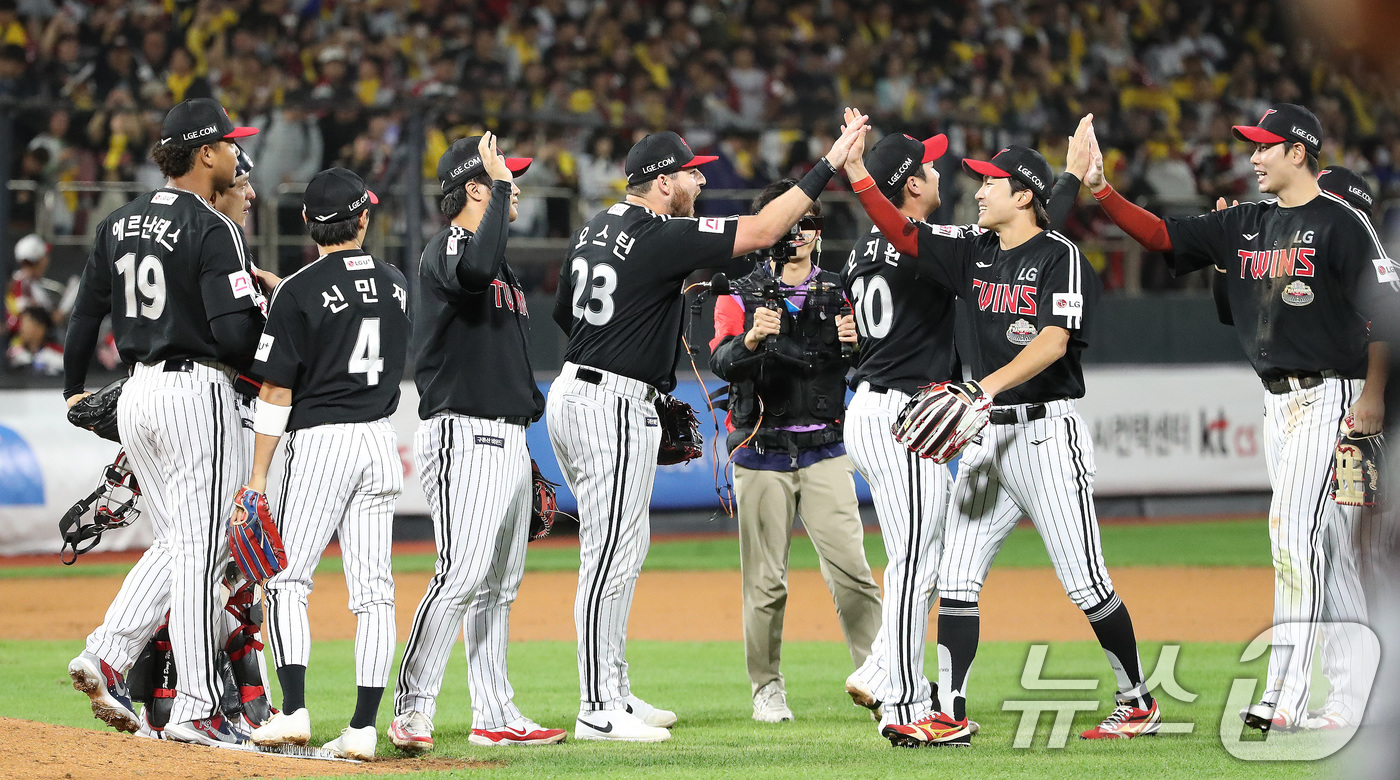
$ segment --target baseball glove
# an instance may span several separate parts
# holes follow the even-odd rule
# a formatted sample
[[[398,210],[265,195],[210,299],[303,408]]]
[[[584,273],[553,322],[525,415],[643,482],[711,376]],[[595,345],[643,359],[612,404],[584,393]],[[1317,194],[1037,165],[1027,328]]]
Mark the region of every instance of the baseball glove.
[[[557,484],[545,479],[536,462],[532,458],[532,492],[533,504],[527,540],[531,542],[547,537],[551,532],[557,510],[555,490]]]
[[[237,565],[250,580],[262,583],[287,567],[287,559],[280,534],[273,521],[265,494],[244,487],[239,488],[234,500],[234,510],[229,521],[230,549]]]
[[[923,387],[915,394],[901,411],[891,429],[897,441],[922,457],[934,459],[936,463],[944,464],[956,457],[966,444],[989,423],[991,400],[976,381],[961,383],[939,383]]]
[[[81,399],[68,409],[67,418],[71,424],[94,432],[101,437],[116,442],[120,442],[117,419],[118,401],[127,378],[124,377]]]
[[[657,457],[657,465],[670,465],[687,462],[702,456],[703,439],[694,410],[690,405],[668,394],[661,394],[655,402],[662,434],[662,438]]]
[[[1366,435],[1355,432],[1353,428],[1354,418],[1349,414],[1342,422],[1340,435],[1335,454],[1336,459],[1333,475],[1332,495],[1337,504],[1348,506],[1374,506],[1377,502],[1379,487],[1380,460],[1384,452],[1384,436],[1380,433]]]

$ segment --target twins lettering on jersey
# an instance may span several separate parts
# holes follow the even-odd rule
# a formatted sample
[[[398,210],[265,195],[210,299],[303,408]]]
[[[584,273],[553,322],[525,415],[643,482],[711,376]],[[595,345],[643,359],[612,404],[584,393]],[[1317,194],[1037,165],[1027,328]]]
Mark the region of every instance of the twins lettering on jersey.
[[[525,295],[522,288],[510,286],[507,282],[498,279],[492,279],[491,284],[495,305],[499,310],[503,305],[508,309],[525,317],[529,316]]]
[[[1237,250],[1240,261],[1240,277],[1258,279],[1293,276],[1304,277],[1314,277],[1315,267],[1312,259],[1316,253],[1316,247],[1296,247],[1294,248],[1270,250]]]
[[[1033,316],[1037,315],[1037,287],[1028,285],[1012,285],[1001,283],[993,283],[973,278],[972,283],[977,295],[977,305],[980,310],[985,311]],[[1082,310],[1082,296],[1078,307]]]

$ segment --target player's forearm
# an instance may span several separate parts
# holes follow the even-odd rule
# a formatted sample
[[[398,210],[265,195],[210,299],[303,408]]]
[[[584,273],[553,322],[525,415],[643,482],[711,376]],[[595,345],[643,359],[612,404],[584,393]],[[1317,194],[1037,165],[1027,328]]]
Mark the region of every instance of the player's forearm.
[[[739,217],[733,253],[736,257],[773,246],[805,215],[836,171],[823,157],[800,182],[764,207],[757,215]]]
[[[873,179],[867,175],[852,182],[852,187],[865,211],[888,241],[901,253],[911,257],[918,257],[918,241],[917,228],[880,192]],[[863,167],[858,170],[864,171]]]
[[[87,373],[96,348],[102,317],[75,310],[70,322],[66,337],[63,357],[64,365],[64,395],[65,399],[84,391]]]
[[[999,393],[1017,387],[1040,373],[1065,355],[1069,340],[1068,330],[1052,326],[1044,328],[1012,361],[978,382],[987,394],[994,399]]]
[[[511,191],[511,182],[495,181],[492,185],[490,199],[472,240],[464,250],[455,270],[459,282],[467,291],[478,292],[487,289],[505,261],[505,253],[508,234]]]
[[[1388,374],[1388,344],[1384,342],[1373,342],[1368,345],[1368,368],[1363,390],[1363,396],[1369,396],[1376,399],[1384,398]]]
[[[1093,195],[1112,221],[1133,239],[1150,251],[1165,252],[1172,250],[1173,246],[1164,220],[1148,211],[1130,202],[1110,186]]]
[[[1050,223],[1050,229],[1058,231],[1062,228],[1076,201],[1081,184],[1081,179],[1074,174],[1067,171],[1059,176],[1053,188],[1052,193],[1046,208]]]
[[[246,486],[258,492],[265,492],[267,478],[277,446],[284,431],[292,400],[292,390],[264,380],[255,408],[254,427],[256,434],[253,469]]]
[[[217,317],[208,324],[215,340],[220,361],[239,369],[246,369],[252,362],[265,324],[261,313],[256,309],[246,309]]]

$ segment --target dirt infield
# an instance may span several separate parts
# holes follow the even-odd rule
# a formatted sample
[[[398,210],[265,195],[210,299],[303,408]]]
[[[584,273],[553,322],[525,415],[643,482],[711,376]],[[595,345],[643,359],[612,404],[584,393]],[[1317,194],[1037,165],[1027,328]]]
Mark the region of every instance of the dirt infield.
[[[0,777],[36,780],[115,780],[151,776],[149,768],[144,774],[134,768],[159,766],[158,775],[163,780],[222,780],[226,778],[290,778],[339,775],[378,775],[423,770],[447,770],[488,767],[493,764],[440,758],[378,760],[368,763],[309,760],[154,741],[124,734],[60,726],[0,717],[0,724],[10,745],[25,745],[23,750],[0,750]],[[89,756],[85,761],[75,761],[73,756]]]
[[[1272,569],[1242,567],[1192,568],[1122,567],[1112,571],[1116,590],[1131,609],[1137,637],[1149,641],[1248,641],[1271,623]],[[738,571],[644,573],[639,583],[628,632],[633,639],[714,641],[742,641],[740,586]],[[1069,601],[1052,571],[1036,569],[999,569],[988,578],[981,602],[983,640],[1093,640],[1093,635],[1081,612]],[[0,614],[0,635],[10,639],[79,639],[98,625],[121,582],[116,577],[99,578],[23,579],[0,580],[0,602],[10,606]],[[574,640],[573,611],[576,574],[569,572],[527,573],[511,617],[513,640]],[[785,635],[788,640],[841,640],[832,600],[818,571],[791,571]],[[312,631],[316,639],[354,639],[356,623],[346,608],[347,592],[343,577],[336,574],[319,577],[310,601]],[[426,590],[430,574],[400,574],[396,579],[398,636],[407,637],[415,608]],[[1199,601],[1180,597],[1186,593],[1228,594],[1203,611]]]

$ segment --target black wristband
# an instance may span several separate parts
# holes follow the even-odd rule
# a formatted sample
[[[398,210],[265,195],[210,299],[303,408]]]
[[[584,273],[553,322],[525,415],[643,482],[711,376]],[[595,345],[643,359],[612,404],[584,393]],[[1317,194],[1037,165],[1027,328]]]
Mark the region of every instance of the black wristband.
[[[829,182],[836,173],[836,169],[823,157],[801,180],[797,186],[811,200],[816,201]]]

